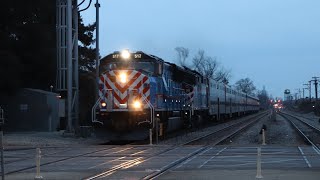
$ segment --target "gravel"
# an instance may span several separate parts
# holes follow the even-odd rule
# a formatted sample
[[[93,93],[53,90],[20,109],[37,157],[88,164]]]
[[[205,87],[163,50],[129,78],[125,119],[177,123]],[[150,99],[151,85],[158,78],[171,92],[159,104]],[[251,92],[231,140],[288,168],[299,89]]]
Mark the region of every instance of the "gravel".
[[[319,128],[320,128],[320,117],[315,115],[313,112],[302,114],[297,112],[289,111],[285,111],[288,113],[295,115],[299,117],[301,117],[309,123]]]
[[[194,138],[200,137],[206,135],[210,133],[218,130],[237,122],[249,119],[249,118],[257,115],[258,114],[255,114],[247,116],[241,118],[223,123],[209,127],[195,131],[190,132],[183,134],[185,135],[180,135],[173,138],[167,139],[159,142],[160,145],[174,145],[183,144],[190,141],[196,139]]]
[[[262,136],[260,133],[263,125],[267,126],[266,127],[266,132],[265,130],[266,138],[266,144],[271,145],[281,145],[288,146],[305,145],[305,143],[296,132],[288,121],[287,121],[282,117],[278,115],[274,118],[270,118],[268,117],[261,120],[249,128],[238,135],[228,140],[230,141],[224,144],[231,145],[255,145],[262,144]]]

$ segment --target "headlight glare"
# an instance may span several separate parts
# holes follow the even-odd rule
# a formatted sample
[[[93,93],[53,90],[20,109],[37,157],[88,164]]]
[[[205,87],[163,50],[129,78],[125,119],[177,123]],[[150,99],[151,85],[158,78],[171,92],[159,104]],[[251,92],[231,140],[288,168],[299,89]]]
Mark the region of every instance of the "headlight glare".
[[[137,109],[140,108],[141,108],[141,104],[140,101],[136,100],[135,102],[134,100],[133,107]]]
[[[122,83],[126,83],[127,81],[127,77],[126,73],[122,72],[123,73],[120,73],[119,77],[120,79],[121,84]]]
[[[124,49],[126,50],[122,50],[121,53],[121,57],[124,59],[129,59],[130,57],[130,53],[128,49]]]

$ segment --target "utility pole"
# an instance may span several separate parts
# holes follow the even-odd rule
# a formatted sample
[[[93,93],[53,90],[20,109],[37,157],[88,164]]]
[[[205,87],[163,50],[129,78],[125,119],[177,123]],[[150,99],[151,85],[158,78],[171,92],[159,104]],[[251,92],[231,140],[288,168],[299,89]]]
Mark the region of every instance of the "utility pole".
[[[311,93],[310,88],[312,88],[308,85],[310,84],[302,84],[307,87],[302,88],[304,89],[308,89],[309,91],[309,99],[311,99]]]
[[[305,89],[309,89],[310,88],[303,87],[303,99],[305,99]],[[305,84],[304,83],[304,85],[305,85]],[[308,84],[307,83],[307,85],[308,85]]]
[[[318,99],[318,93],[317,89],[318,83],[318,78],[320,77],[311,77],[314,79],[310,81],[314,81],[315,89],[315,96],[317,102]]]
[[[2,180],[6,179],[5,178],[4,165],[4,154],[3,149],[4,151],[3,142],[3,133],[4,117],[4,111],[1,107],[0,105],[0,144],[1,160],[1,174]]]
[[[301,92],[300,88],[298,89],[294,89],[297,91],[296,96],[296,100],[300,99],[301,97]]]
[[[100,57],[99,48],[99,11],[100,5],[98,1],[99,0],[96,0],[96,5],[95,3],[96,11],[96,73],[97,89],[97,100],[99,97],[98,98],[99,94],[99,87],[98,89],[99,85],[99,61]]]
[[[309,95],[310,103],[312,101],[311,94],[311,81],[307,81],[309,82],[308,87],[309,85]]]

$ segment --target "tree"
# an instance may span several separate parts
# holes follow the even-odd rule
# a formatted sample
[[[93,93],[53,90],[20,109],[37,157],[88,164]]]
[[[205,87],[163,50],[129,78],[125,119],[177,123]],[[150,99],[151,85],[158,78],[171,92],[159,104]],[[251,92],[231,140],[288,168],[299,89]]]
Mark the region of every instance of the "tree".
[[[7,79],[1,82],[6,88],[1,87],[1,92],[7,94],[16,91],[20,87],[26,87],[46,89],[55,82],[56,62],[56,49],[55,27],[56,29],[55,18],[56,4],[55,0],[44,1],[40,0],[21,1],[21,0],[2,1],[0,8],[0,33],[1,43],[0,47],[1,61],[1,74],[4,73]],[[8,79],[13,82],[7,83]]]
[[[176,47],[175,50],[177,51],[178,55],[178,60],[181,66],[186,66],[186,59],[188,58],[189,54],[189,50],[188,48],[180,47]]]
[[[266,90],[265,91],[265,86],[263,86],[263,90],[257,92],[257,96],[259,99],[260,103],[260,107],[266,109],[269,107],[269,96]]]
[[[228,82],[230,78],[230,71],[225,70],[224,68],[220,66],[219,62],[218,62],[216,57],[214,57],[206,56],[204,50],[199,50],[197,54],[194,57],[192,62],[194,67],[194,69],[207,78],[210,78],[220,82],[228,83]]]
[[[93,37],[93,31],[94,31],[96,27],[96,23],[85,25],[82,18],[79,12],[78,29],[78,39],[80,43],[79,44],[79,54],[78,58],[79,62],[79,68],[84,72],[88,71],[91,72],[95,71],[95,50],[96,49],[91,46],[95,43],[95,39]]]
[[[250,95],[254,95],[254,90],[255,92],[256,88],[254,85],[252,80],[248,78],[244,78],[246,79],[241,79],[236,82],[235,85],[236,89],[242,92]]]
[[[93,38],[93,34],[96,28],[96,23],[89,24],[85,25],[81,16],[79,12],[78,24],[79,56],[78,55],[80,75],[79,76],[79,86],[80,94],[79,92],[80,106],[80,125],[87,125],[91,123],[90,118],[92,108],[95,102],[96,95],[98,87],[97,88],[95,73],[96,68],[95,64],[96,56],[96,52],[95,54],[96,48],[91,47],[95,44],[95,39]]]
[[[231,77],[230,71],[231,72],[230,70],[225,70],[224,68],[220,68],[220,70],[215,73],[215,77],[214,79],[219,82],[222,82],[226,84],[229,84],[229,81]]]
[[[13,53],[9,51],[0,51],[0,58],[1,56],[0,65],[0,94],[7,95],[12,95],[20,88],[21,84],[21,79],[20,81],[21,75],[20,76],[21,67],[21,63],[18,57]]]

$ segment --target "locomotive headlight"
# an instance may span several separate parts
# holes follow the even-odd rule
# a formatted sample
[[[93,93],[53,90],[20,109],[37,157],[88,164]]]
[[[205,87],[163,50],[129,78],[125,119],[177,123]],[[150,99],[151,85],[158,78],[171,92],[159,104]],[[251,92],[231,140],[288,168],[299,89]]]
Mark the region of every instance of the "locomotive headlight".
[[[106,107],[106,103],[104,102],[102,102],[101,105],[102,107]]]
[[[140,108],[141,108],[141,102],[137,100],[133,102],[133,107],[137,109]]]
[[[130,53],[128,49],[124,49],[126,50],[122,50],[121,53],[121,57],[124,59],[129,59],[131,54]]]
[[[119,77],[120,79],[121,84],[122,83],[126,83],[127,81],[127,74],[123,72],[121,73],[120,73]]]

